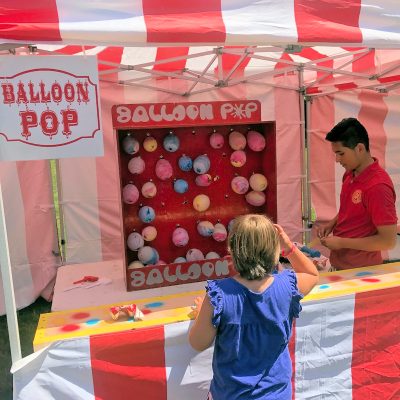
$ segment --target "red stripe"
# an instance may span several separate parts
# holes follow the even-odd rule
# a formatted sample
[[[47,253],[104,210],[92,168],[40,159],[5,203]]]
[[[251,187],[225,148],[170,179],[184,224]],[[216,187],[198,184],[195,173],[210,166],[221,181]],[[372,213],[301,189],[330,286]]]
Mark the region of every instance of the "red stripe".
[[[128,400],[135,399],[158,400],[167,400],[167,392],[164,347],[164,330],[162,326],[153,328],[92,336],[90,338],[91,361],[95,400],[109,399]]]
[[[353,82],[345,82],[347,83],[336,84],[333,86],[339,90],[346,90],[355,89],[359,86]]]
[[[225,73],[229,73],[236,64],[240,59],[242,55],[229,54],[223,53],[222,56],[222,68]],[[243,59],[230,78],[237,78],[243,76],[245,68],[246,68],[250,61],[250,56]],[[225,46],[224,49],[244,49],[249,46]],[[215,69],[216,74],[218,77],[218,65]]]
[[[189,47],[157,47],[156,60],[154,61],[159,61],[171,58],[177,57],[184,56],[188,55],[189,51]],[[178,72],[183,70],[186,66],[186,59],[181,59],[183,60],[179,60],[171,62],[159,64],[153,66],[153,70],[160,71],[167,71],[165,72],[177,71]]]
[[[121,63],[124,48],[122,47],[107,47],[107,48],[97,54],[97,57],[98,61],[107,61],[119,64]],[[99,63],[98,67],[100,71],[104,70],[113,69],[117,67],[115,66],[108,66],[100,64]]]
[[[274,69],[277,70],[284,68],[287,68],[291,66],[291,64],[281,63],[282,62],[277,62],[275,65]],[[293,60],[290,56],[290,55],[286,53],[282,53],[280,59],[293,62]],[[279,77],[285,75],[283,74],[277,74],[273,76],[275,77]],[[295,67],[292,64],[293,68]]]
[[[210,43],[220,43],[225,41],[226,34],[221,9],[221,0],[186,1],[184,0],[142,0],[143,10],[145,20],[147,28],[147,41],[151,43],[185,43],[189,42]]]
[[[294,0],[295,17],[297,26],[299,42],[329,42],[352,43],[358,43],[362,42],[362,34],[359,28],[359,20],[361,0],[335,0],[325,1],[303,0]]]
[[[353,389],[353,400],[380,399],[394,400],[400,398],[400,368],[399,364],[400,356],[400,304],[399,287],[388,289],[362,293],[356,295],[354,318],[352,373]]]
[[[322,54],[315,50],[311,48],[303,48],[299,55],[312,61],[315,60],[326,58],[326,55]],[[318,82],[320,83],[323,82],[328,82],[333,80],[333,75],[325,71],[317,71],[317,79],[320,78],[325,78]],[[326,68],[333,69],[333,60],[327,60],[322,62],[316,63],[317,66],[325,67]]]
[[[378,81],[382,83],[385,83],[396,82],[400,81],[400,75],[395,75],[391,76],[378,78]]]
[[[360,58],[358,54],[353,55],[352,71],[355,72],[366,73],[370,72],[371,74],[375,72],[375,50],[371,50],[370,52]],[[349,48],[345,50],[352,51],[359,50],[360,48]]]
[[[59,29],[59,21],[56,0],[14,1],[16,0],[1,0],[0,25],[0,34],[2,39],[15,40],[22,40],[28,42],[33,42],[42,40],[49,41],[61,41],[61,35]]]

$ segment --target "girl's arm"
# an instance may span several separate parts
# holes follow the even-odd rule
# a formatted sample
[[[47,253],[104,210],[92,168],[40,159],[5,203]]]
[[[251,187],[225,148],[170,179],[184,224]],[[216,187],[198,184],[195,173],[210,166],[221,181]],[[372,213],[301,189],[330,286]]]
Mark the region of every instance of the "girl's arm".
[[[199,309],[197,317],[194,322],[189,332],[189,343],[194,349],[198,351],[202,351],[210,347],[214,340],[217,332],[216,328],[212,325],[213,307],[210,302],[208,295],[207,294],[203,300],[195,299],[197,309]]]
[[[299,290],[304,296],[308,294],[318,282],[319,278],[319,272],[313,262],[295,246],[293,244],[281,226],[276,224],[275,226],[278,232],[280,239],[280,243],[286,258],[288,259],[296,274],[297,280],[297,285]]]

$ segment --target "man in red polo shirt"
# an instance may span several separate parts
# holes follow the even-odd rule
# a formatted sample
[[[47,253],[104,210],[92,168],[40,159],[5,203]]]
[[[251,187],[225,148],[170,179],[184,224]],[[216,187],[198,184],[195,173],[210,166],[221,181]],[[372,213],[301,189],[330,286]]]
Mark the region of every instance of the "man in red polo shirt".
[[[330,222],[316,230],[322,244],[331,250],[330,261],[333,267],[340,270],[382,264],[382,258],[381,251],[392,249],[396,245],[397,221],[395,202],[396,197],[392,181],[386,171],[380,167],[378,160],[372,157],[369,150],[369,137],[365,128],[356,118],[346,118],[339,123],[327,134],[325,139],[331,143],[332,149],[336,156],[336,162],[340,163],[346,170],[343,177],[339,212]]]

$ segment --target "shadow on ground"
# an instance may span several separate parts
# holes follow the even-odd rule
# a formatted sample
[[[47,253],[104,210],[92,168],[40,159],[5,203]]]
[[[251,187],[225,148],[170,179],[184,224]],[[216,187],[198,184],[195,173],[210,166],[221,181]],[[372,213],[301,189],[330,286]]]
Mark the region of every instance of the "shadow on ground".
[[[20,335],[22,354],[23,356],[27,356],[33,352],[33,346],[32,344],[40,314],[50,312],[52,304],[40,297],[35,303],[19,311],[18,312],[18,319]],[[7,322],[6,316],[0,316],[0,400],[12,400],[12,376],[10,372],[11,364],[11,358],[8,335]]]

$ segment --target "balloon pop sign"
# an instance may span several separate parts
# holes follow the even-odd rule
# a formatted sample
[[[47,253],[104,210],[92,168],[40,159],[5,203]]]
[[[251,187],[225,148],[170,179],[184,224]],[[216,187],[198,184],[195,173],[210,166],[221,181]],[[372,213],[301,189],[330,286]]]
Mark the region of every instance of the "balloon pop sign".
[[[3,139],[0,143],[2,148],[3,160],[37,159],[102,155],[103,151],[100,124],[97,67],[95,59],[74,57],[19,57],[11,63],[9,57],[2,57],[0,65],[0,115],[4,116],[0,121],[0,134]]]

